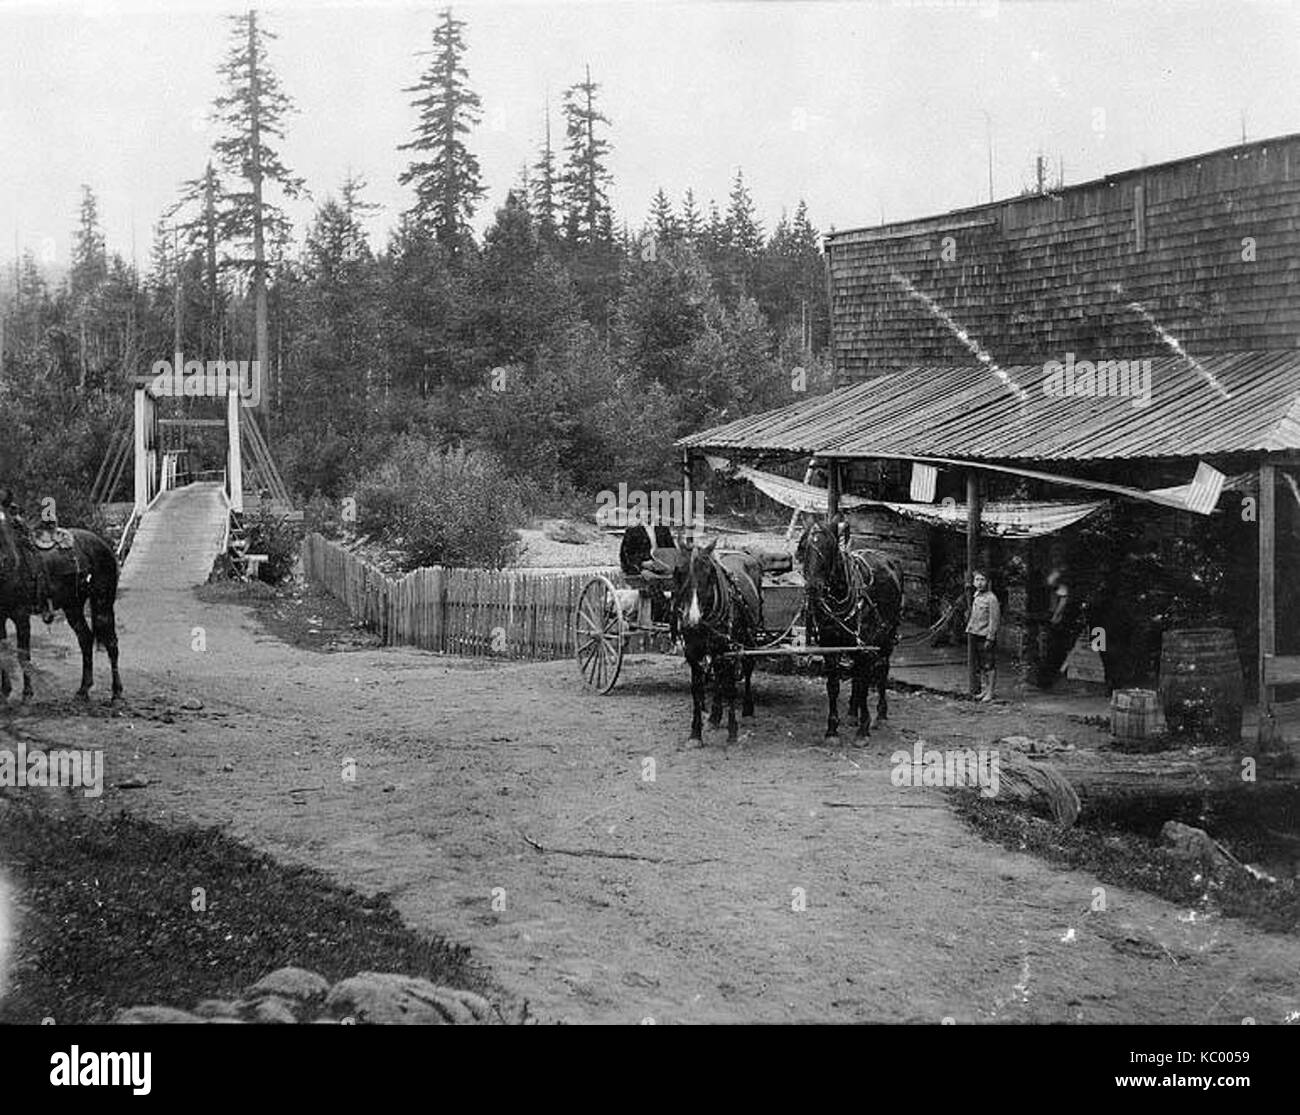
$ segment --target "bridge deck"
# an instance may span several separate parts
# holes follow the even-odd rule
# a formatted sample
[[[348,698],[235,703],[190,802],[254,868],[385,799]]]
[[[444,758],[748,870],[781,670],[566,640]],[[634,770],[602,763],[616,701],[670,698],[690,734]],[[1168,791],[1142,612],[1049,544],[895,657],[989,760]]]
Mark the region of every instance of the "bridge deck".
[[[186,589],[206,582],[223,542],[228,512],[221,483],[194,483],[165,493],[141,519],[123,569],[122,588],[137,587],[151,591]]]

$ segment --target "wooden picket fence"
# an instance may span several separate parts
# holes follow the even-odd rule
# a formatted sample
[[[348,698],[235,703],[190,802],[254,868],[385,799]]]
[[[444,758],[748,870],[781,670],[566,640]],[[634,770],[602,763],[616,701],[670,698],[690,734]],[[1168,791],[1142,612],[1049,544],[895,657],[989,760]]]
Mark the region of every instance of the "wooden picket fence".
[[[302,556],[307,578],[339,599],[359,621],[390,645],[411,645],[434,651],[461,655],[529,659],[555,659],[573,655],[572,617],[579,593],[593,574],[535,574],[520,570],[500,571],[435,567],[417,569],[396,580],[387,576],[341,546],[313,532],[303,541]],[[604,571],[619,582],[616,571]]]

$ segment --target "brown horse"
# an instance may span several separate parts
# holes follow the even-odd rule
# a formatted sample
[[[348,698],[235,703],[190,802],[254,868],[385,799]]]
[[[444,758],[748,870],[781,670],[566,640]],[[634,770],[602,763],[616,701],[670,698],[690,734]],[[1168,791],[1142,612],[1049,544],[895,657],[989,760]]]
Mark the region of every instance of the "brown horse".
[[[838,520],[832,523],[816,521],[805,530],[796,550],[801,561],[807,596],[808,643],[812,646],[859,646],[867,649],[852,653],[852,685],[848,715],[858,717],[856,738],[861,741],[870,735],[869,693],[873,683],[879,686],[878,719],[886,719],[888,710],[886,688],[892,651],[896,642],[902,607],[902,577],[893,560],[872,551],[849,551],[847,523]],[[839,654],[824,655],[828,702],[827,743],[838,743]]]
[[[16,632],[18,670],[22,675],[22,699],[27,700],[33,693],[30,668],[31,612],[35,607],[38,594],[38,559],[33,548],[25,535],[12,520],[10,512],[0,508],[0,703],[6,702],[11,690],[8,662],[10,658],[7,636],[7,626],[11,621]]]
[[[108,653],[112,678],[112,696],[115,701],[122,696],[115,617],[118,571],[117,556],[109,544],[92,531],[71,528],[72,547],[36,551],[10,515],[0,512],[0,639],[6,618],[16,627],[24,698],[31,697],[30,662],[30,616],[42,604],[38,599],[38,573],[42,571],[53,605],[63,612],[78,639],[82,657],[82,679],[76,696],[86,699],[93,684],[94,645],[97,640]],[[0,694],[6,697],[12,689],[6,672],[0,666]],[[85,615],[89,604],[90,623]]]

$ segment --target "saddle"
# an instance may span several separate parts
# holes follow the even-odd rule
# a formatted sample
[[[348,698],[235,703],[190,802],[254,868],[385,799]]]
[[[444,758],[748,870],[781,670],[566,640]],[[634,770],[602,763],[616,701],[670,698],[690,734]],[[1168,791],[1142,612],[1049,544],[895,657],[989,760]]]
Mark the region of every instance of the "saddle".
[[[73,549],[75,541],[70,529],[62,527],[41,525],[32,530],[31,539],[34,546],[39,550],[46,551],[55,549],[66,550]]]

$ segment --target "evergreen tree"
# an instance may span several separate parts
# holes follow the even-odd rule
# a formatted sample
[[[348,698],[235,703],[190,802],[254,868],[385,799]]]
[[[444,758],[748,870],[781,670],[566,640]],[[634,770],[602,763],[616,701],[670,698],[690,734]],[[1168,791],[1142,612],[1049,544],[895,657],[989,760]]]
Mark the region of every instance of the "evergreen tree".
[[[562,194],[566,236],[571,245],[584,246],[609,243],[612,239],[612,218],[608,196],[611,176],[605,164],[611,145],[598,131],[600,125],[608,126],[610,122],[596,107],[599,84],[592,82],[588,66],[585,80],[565,90],[563,108],[566,125],[566,164],[562,181]]]
[[[227,199],[214,165],[209,161],[202,176],[183,182],[181,199],[165,214],[169,219],[187,211],[187,215],[176,226],[184,237],[188,248],[202,254],[205,295],[204,318],[204,350],[212,357],[224,352],[222,322],[227,296],[221,284],[219,260],[226,240],[226,233],[222,216],[227,210]]]
[[[546,108],[544,141],[537,163],[533,165],[534,176],[530,196],[534,218],[540,239],[545,244],[549,245],[555,242],[559,219],[560,198],[557,186],[557,174],[554,150],[552,146],[549,101]]]
[[[420,112],[414,139],[398,150],[418,152],[418,158],[398,177],[401,185],[415,184],[416,202],[407,213],[454,255],[472,238],[468,223],[485,191],[481,183],[479,163],[462,140],[481,119],[481,99],[468,87],[468,75],[463,65],[465,49],[462,33],[466,23],[454,17],[449,7],[440,12],[441,21],[433,31],[433,50],[423,53],[432,59],[416,84],[403,91],[419,95],[412,103]]]
[[[676,242],[681,237],[681,227],[673,211],[672,206],[661,187],[653,199],[650,217],[651,231],[660,246],[667,246]]]
[[[683,198],[680,226],[682,237],[687,243],[695,245],[699,243],[704,227],[703,222],[698,210],[693,190],[687,189]]]
[[[764,238],[761,226],[756,217],[751,196],[744,183],[742,170],[737,170],[732,189],[726,220],[728,247],[750,260],[756,259],[763,246]]]
[[[476,362],[486,371],[503,366],[533,366],[542,348],[558,341],[576,319],[576,306],[569,278],[545,250],[523,194],[512,190],[486,233],[473,291]]]
[[[242,186],[227,191],[221,225],[227,239],[252,243],[252,257],[232,261],[251,273],[255,320],[255,357],[262,372],[262,414],[269,412],[270,392],[266,390],[270,369],[268,306],[268,242],[283,242],[289,234],[289,224],[281,210],[266,199],[266,186],[273,183],[287,199],[302,195],[305,183],[287,169],[269,141],[284,138],[284,122],[294,108],[267,61],[267,42],[277,37],[259,24],[256,10],[228,18],[232,25],[230,52],[220,69],[228,90],[215,100],[215,110],[223,130],[213,147],[221,167]]]
[[[302,422],[328,412],[331,421],[343,427],[362,421],[378,363],[379,306],[376,265],[361,221],[374,207],[360,198],[365,182],[350,174],[342,186],[340,200],[327,199],[318,211],[307,236],[294,302],[297,319],[289,377],[291,405]]]
[[[108,276],[108,263],[104,236],[99,223],[97,202],[91,186],[83,184],[76,231],[74,235],[69,280],[69,291],[74,305],[93,296]]]

